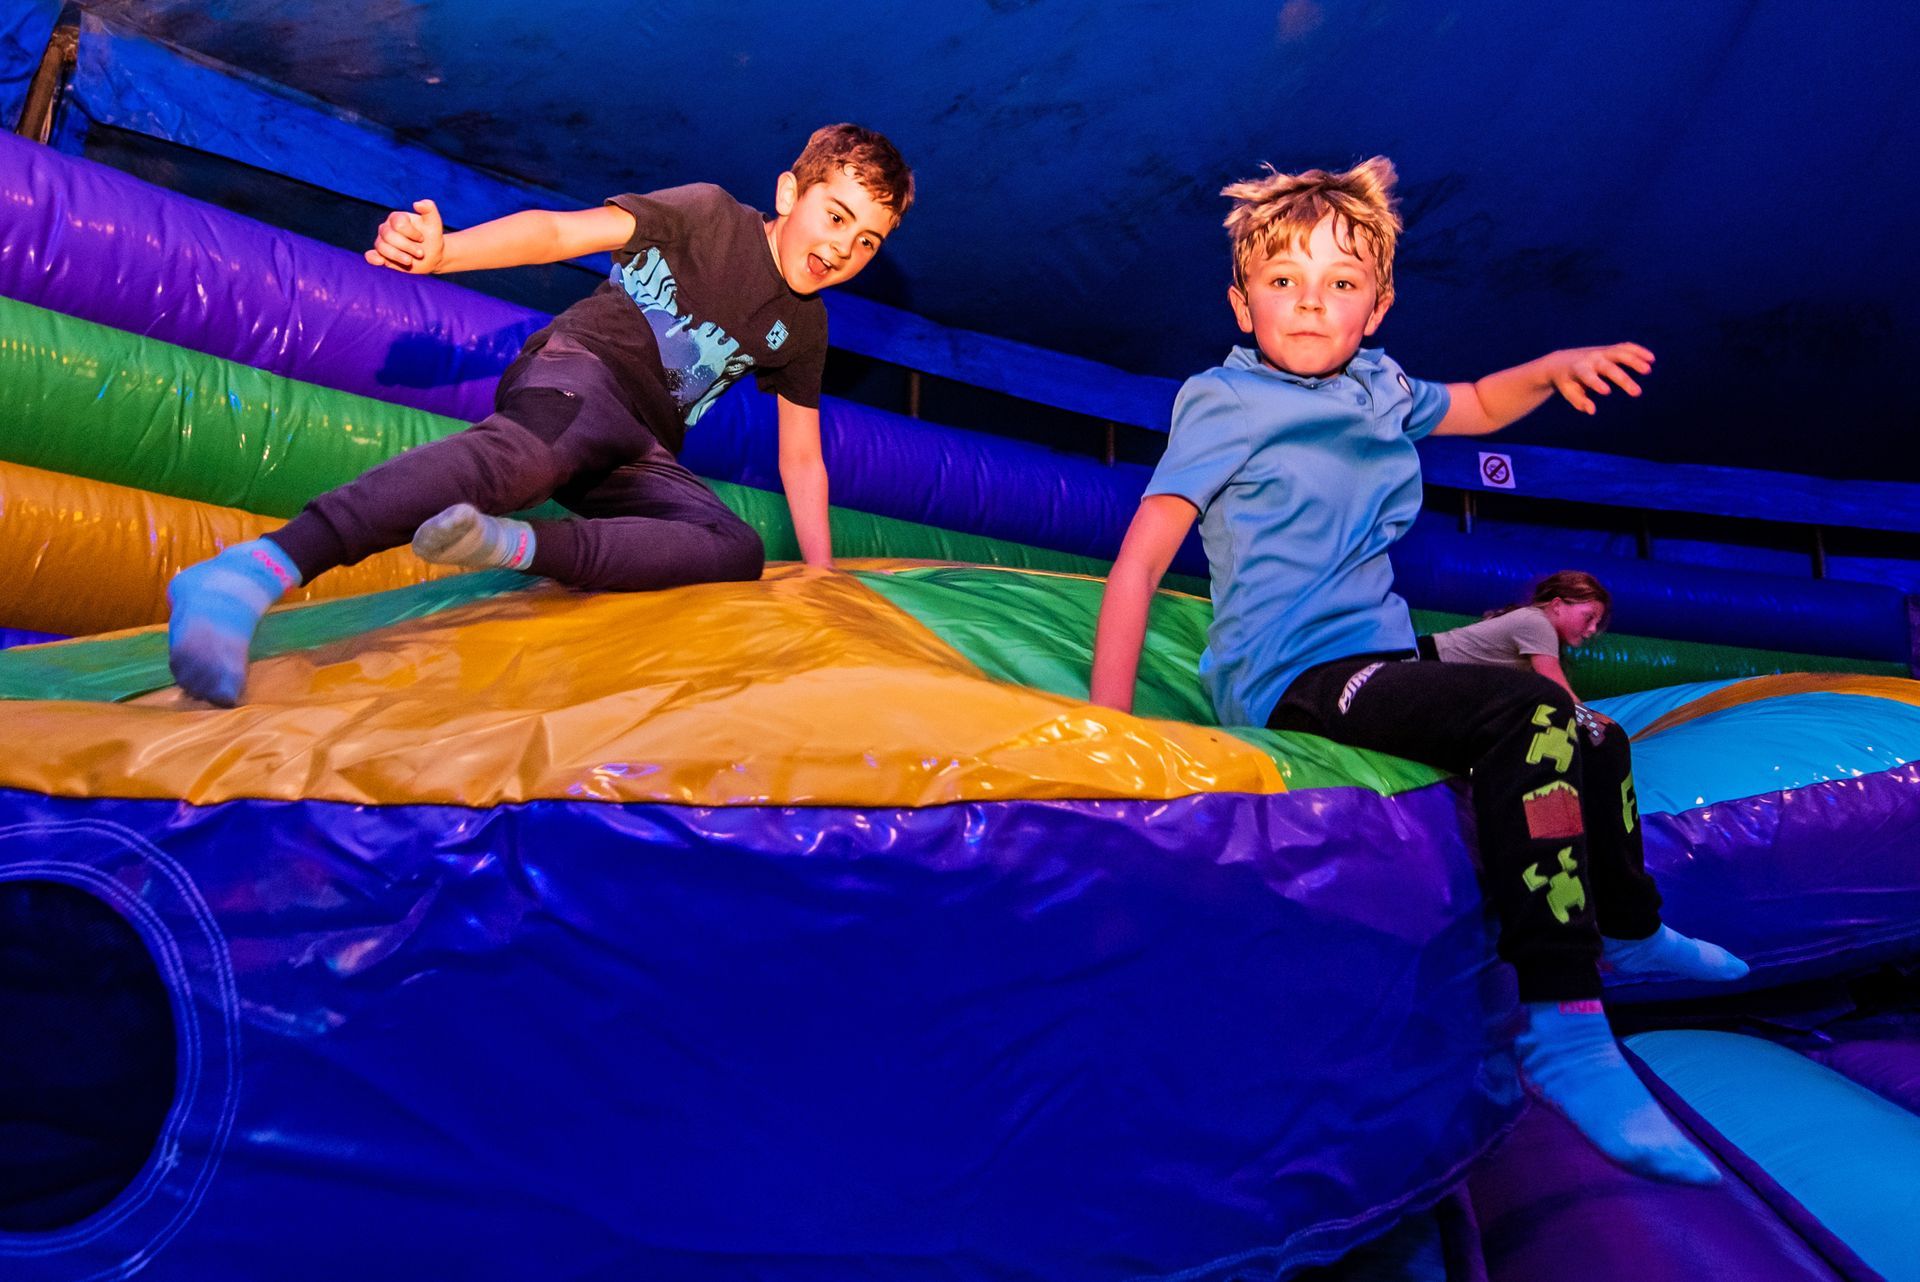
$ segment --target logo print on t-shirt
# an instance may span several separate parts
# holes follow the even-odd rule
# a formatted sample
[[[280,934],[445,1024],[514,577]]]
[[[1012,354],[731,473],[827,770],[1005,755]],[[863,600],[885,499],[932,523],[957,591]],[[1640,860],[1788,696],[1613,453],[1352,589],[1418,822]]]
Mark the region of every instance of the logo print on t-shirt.
[[[641,309],[654,333],[667,388],[690,428],[713,402],[755,363],[751,355],[740,350],[740,344],[716,324],[678,313],[676,279],[657,247],[650,247],[645,254],[613,269],[609,276]]]
[[[776,351],[783,345],[789,335],[789,332],[783,321],[776,320],[766,336],[766,343],[769,350]]]

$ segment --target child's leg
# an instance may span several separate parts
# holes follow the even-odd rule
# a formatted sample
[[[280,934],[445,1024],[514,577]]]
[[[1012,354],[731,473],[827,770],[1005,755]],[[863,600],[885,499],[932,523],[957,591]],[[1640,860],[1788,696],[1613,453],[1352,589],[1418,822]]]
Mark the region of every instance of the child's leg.
[[[1530,1025],[1517,1041],[1523,1074],[1537,1095],[1561,1112],[1603,1153],[1633,1170],[1682,1183],[1713,1183],[1718,1171],[1670,1122],[1620,1055],[1600,1006],[1599,951],[1580,794],[1580,753],[1571,699],[1558,685],[1535,675],[1498,668],[1428,662],[1370,661],[1362,658],[1316,667],[1294,682],[1269,722],[1276,728],[1303,730],[1469,774],[1485,881],[1501,923],[1500,952],[1516,969]]]
[[[289,523],[260,541],[294,572],[272,585],[244,585],[230,575],[203,573],[221,559],[184,570],[170,586],[170,656],[175,674],[188,694],[231,705],[243,687],[250,640],[260,617],[288,586],[310,581],[326,570],[408,542],[421,522],[462,501],[488,512],[509,512],[541,502],[582,467],[607,471],[651,441],[618,394],[603,366],[583,353],[550,358],[544,352],[512,370],[497,395],[497,412],[468,430],[406,452],[313,501]]]
[[[1302,730],[1449,769],[1469,778],[1487,890],[1501,923],[1500,953],[1518,972],[1523,1000],[1580,1000],[1600,997],[1599,952],[1580,803],[1579,747],[1572,726],[1572,701],[1563,688],[1537,675],[1482,665],[1352,660],[1311,669],[1290,687],[1270,722],[1276,728]]]
[[[1679,934],[1661,923],[1659,890],[1644,868],[1643,834],[1633,786],[1631,748],[1625,732],[1618,726],[1600,722],[1597,736],[1583,728],[1581,800],[1598,924],[1604,938],[1602,968],[1625,978],[1684,978],[1729,982],[1748,974],[1748,965],[1719,946]]]
[[[283,547],[308,581],[333,566],[354,564],[380,551],[407,544],[422,523],[461,502],[487,514],[509,513],[542,503],[574,473],[579,450],[567,439],[577,431],[599,439],[630,440],[641,429],[622,403],[596,404],[572,389],[527,384],[524,380],[500,393],[498,411],[467,430],[407,451],[311,502],[291,522],[267,537]],[[562,377],[545,362],[535,362],[526,376]]]
[[[527,570],[576,587],[597,590],[649,590],[697,583],[757,580],[764,566],[764,550],[758,534],[729,510],[698,480],[669,457],[621,468],[594,484],[561,490],[555,497],[588,519],[523,521],[485,515],[464,504],[449,509],[422,525],[413,540],[414,550],[426,560],[474,567],[497,566]]]
[[[174,678],[188,694],[222,706],[234,706],[241,693],[252,635],[262,614],[289,589],[302,581],[296,569],[277,545],[264,538],[245,541],[178,573],[169,584],[169,664]]]
[[[1631,745],[1622,729],[1602,724],[1603,733],[1597,739],[1583,726],[1581,730],[1581,811],[1587,832],[1591,877],[1596,898],[1597,921],[1603,935],[1618,939],[1641,939],[1659,930],[1661,896],[1652,878],[1645,872],[1643,840],[1632,778]]]
[[[656,444],[647,455],[593,483],[571,486],[555,496],[586,520],[532,522],[536,540],[532,571],[578,587],[602,590],[645,590],[699,583],[758,580],[764,566],[764,549],[758,533],[727,508],[710,489]]]

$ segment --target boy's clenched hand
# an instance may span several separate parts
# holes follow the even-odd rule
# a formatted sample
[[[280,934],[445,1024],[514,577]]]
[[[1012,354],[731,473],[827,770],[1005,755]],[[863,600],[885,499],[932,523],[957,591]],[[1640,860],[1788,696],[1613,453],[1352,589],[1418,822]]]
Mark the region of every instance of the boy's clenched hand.
[[[421,200],[414,203],[414,213],[394,210],[378,229],[374,246],[363,254],[368,263],[414,274],[431,274],[440,267],[445,254],[443,220],[433,200]]]
[[[1545,372],[1553,388],[1577,410],[1593,415],[1598,407],[1589,392],[1609,396],[1615,384],[1633,396],[1641,395],[1641,387],[1627,371],[1631,369],[1642,375],[1650,374],[1655,357],[1651,350],[1631,342],[1602,346],[1560,350],[1545,358],[1548,366]]]

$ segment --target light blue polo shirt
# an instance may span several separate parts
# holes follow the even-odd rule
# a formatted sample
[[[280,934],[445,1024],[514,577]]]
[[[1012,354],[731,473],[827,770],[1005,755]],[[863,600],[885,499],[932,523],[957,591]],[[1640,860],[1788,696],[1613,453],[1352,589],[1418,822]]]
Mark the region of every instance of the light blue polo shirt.
[[[1422,504],[1421,473],[1414,443],[1440,423],[1451,403],[1445,386],[1411,379],[1381,350],[1361,349],[1340,375],[1317,379],[1295,376],[1269,365],[1252,349],[1234,348],[1223,365],[1187,380],[1176,401],[1168,447],[1144,493],[1175,495],[1195,504],[1210,564],[1214,617],[1199,671],[1223,724],[1264,725],[1290,682],[1310,666],[1355,654],[1414,648],[1415,636],[1406,604],[1393,591],[1388,549],[1411,526]]]

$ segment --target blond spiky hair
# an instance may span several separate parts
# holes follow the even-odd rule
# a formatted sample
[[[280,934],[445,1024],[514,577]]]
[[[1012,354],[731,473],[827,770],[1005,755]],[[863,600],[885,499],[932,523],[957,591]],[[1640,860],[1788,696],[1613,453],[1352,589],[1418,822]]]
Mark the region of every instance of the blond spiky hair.
[[[1319,222],[1331,215],[1336,243],[1343,251],[1373,261],[1382,301],[1393,298],[1392,269],[1397,238],[1402,228],[1393,191],[1397,175],[1391,160],[1377,155],[1339,174],[1317,169],[1284,175],[1269,167],[1266,177],[1233,183],[1221,190],[1235,204],[1224,221],[1233,246],[1234,284],[1244,290],[1247,276],[1254,265],[1297,244],[1304,245]]]

